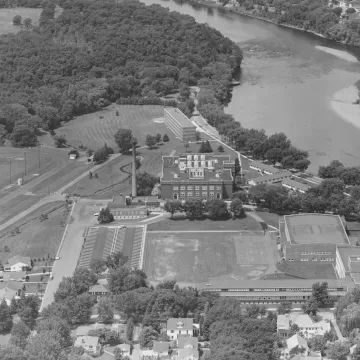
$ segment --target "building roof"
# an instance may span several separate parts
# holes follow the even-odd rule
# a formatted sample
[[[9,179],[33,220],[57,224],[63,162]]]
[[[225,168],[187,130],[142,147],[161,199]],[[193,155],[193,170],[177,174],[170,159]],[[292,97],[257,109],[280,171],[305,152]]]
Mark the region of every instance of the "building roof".
[[[119,326],[123,324],[108,324],[94,323],[96,324],[88,325],[83,325],[79,326],[76,330],[76,336],[78,337],[83,336],[87,336],[89,332],[89,331],[98,329],[105,328],[109,329],[113,331],[119,332]]]
[[[91,345],[95,347],[99,344],[99,337],[93,336],[79,336],[75,341],[74,346],[80,346],[87,345],[87,346]]]
[[[119,344],[121,345],[117,345],[117,349],[118,347],[121,351],[126,352],[130,352],[131,346],[128,344]]]
[[[346,229],[349,231],[360,231],[360,222],[351,222],[347,221],[346,224]]]
[[[178,360],[185,359],[191,356],[192,356],[195,358],[199,358],[199,354],[198,349],[190,348],[186,348],[184,349],[178,349]]]
[[[235,163],[231,159],[230,155],[198,154],[183,154],[179,156],[163,156],[163,171],[161,179],[162,182],[167,181],[185,182],[188,181],[201,183],[205,181],[208,182],[231,181],[233,180],[232,173],[232,169],[227,167],[227,165],[235,167]],[[191,176],[191,171],[195,171],[197,170],[203,172],[201,176]],[[179,167],[183,164],[182,168]],[[188,166],[189,162],[191,166]]]
[[[137,203],[155,203],[159,202],[158,196],[137,196],[131,200],[133,205]]]
[[[181,112],[178,108],[172,107],[167,107],[164,109],[164,113],[166,110],[170,115],[174,117],[179,124],[183,127],[195,127],[191,122],[187,116]]]
[[[167,322],[167,330],[179,330],[177,329],[186,330],[193,330],[193,319],[191,318],[169,318]]]
[[[309,327],[313,327],[314,325],[314,323],[310,316],[306,314],[294,314],[297,316],[290,316],[290,318],[292,322],[297,324],[300,328]]]
[[[178,337],[178,341],[177,339],[179,349],[183,349],[189,347],[198,348],[198,338],[194,337]]]
[[[360,283],[360,273],[351,273],[350,275],[354,283],[354,284],[359,285]]]
[[[288,215],[284,216],[285,223],[287,227],[289,235],[288,241],[292,244],[325,243],[334,244],[349,244],[348,238],[340,218],[338,215],[322,214],[297,214],[295,215]]]
[[[293,188],[295,188],[299,190],[306,191],[310,189],[310,186],[307,185],[294,180],[289,178],[285,179],[282,182],[283,185],[287,185]]]
[[[15,255],[14,257],[8,259],[7,264],[11,266],[12,266],[18,263],[22,263],[28,265],[26,266],[31,266],[31,261],[30,257],[23,256],[19,255]]]
[[[247,289],[251,288],[256,289],[274,289],[278,288],[291,289],[311,289],[313,284],[319,282],[327,282],[329,289],[335,289],[344,287],[340,279],[286,279],[281,280],[234,280],[212,281],[210,286],[203,285],[202,289],[206,289],[210,290],[215,289]]]
[[[169,342],[155,341],[153,343],[153,351],[157,353],[161,353],[166,352],[166,354],[169,350]]]
[[[338,245],[337,250],[338,251],[345,269],[345,271],[349,272],[350,271],[349,262],[349,258],[352,256],[359,256],[360,258],[360,247],[339,247]]]
[[[290,328],[290,324],[289,317],[285,315],[278,315],[277,318],[277,329],[280,330],[289,330]]]
[[[283,178],[292,176],[291,172],[287,171],[282,171],[284,172],[279,172],[275,174],[271,175],[267,175],[261,176],[251,180],[249,181],[256,184],[264,182],[273,182],[279,180],[279,181]]]
[[[302,337],[297,334],[294,335],[285,341],[286,342],[288,350],[290,350],[297,346],[300,347],[301,347],[307,350],[308,349],[308,345],[306,340]]]
[[[109,291],[104,285],[100,284],[95,284],[97,285],[94,285],[90,287],[88,292],[91,293],[108,293]]]
[[[11,271],[13,272],[5,272],[3,273],[3,277],[4,281],[13,280],[20,280],[26,278],[26,272],[24,271],[15,272],[17,271]]]
[[[276,168],[274,166],[262,163],[262,162],[255,161],[251,161],[249,164],[250,167],[254,167],[260,169],[260,170],[270,172],[274,174],[279,172],[283,172],[285,170]]]

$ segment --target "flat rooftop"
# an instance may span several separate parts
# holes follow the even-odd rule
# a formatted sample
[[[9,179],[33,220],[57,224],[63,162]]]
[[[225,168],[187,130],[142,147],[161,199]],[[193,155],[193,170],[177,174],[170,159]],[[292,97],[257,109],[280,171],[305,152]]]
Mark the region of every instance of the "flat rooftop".
[[[164,113],[166,110],[170,115],[174,117],[179,124],[183,127],[195,127],[191,122],[188,117],[184,114],[178,109],[174,107],[168,107],[164,109]]]
[[[337,244],[341,245],[350,243],[342,223],[341,219],[338,215],[318,214],[298,214],[296,215],[288,215],[284,216],[285,223],[289,232],[289,236],[288,241],[292,244],[303,244],[318,243]]]
[[[311,187],[307,185],[294,180],[290,178],[286,179],[285,178],[282,182],[283,184],[288,185],[295,188],[305,191],[309,190]]]
[[[357,259],[355,258],[360,258],[360,248],[358,247],[337,247],[337,249],[339,253],[343,263],[346,272],[351,270],[349,267],[349,258],[351,257],[353,261]]]

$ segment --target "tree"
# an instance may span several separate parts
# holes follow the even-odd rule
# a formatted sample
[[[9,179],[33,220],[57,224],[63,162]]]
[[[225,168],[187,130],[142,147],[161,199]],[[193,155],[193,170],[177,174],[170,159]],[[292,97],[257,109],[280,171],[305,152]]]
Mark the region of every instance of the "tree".
[[[355,13],[356,12],[355,8],[351,7],[352,8],[347,8],[346,11],[347,14]]]
[[[30,18],[25,18],[24,21],[24,25],[26,28],[30,28],[32,25],[32,19]]]
[[[99,213],[98,218],[99,223],[103,224],[104,223],[109,223],[114,221],[114,217],[112,213],[110,211],[108,207],[101,209]]]
[[[157,143],[156,139],[157,138],[151,135],[149,133],[146,137],[145,143],[148,147],[150,149]]]
[[[209,140],[205,140],[207,141],[201,143],[199,151],[199,153],[212,153],[213,151],[213,150],[210,144]]]
[[[290,331],[289,336],[293,336],[293,335],[298,333],[300,330],[299,326],[296,324],[292,324],[290,328]]]
[[[162,138],[161,134],[157,133],[155,137],[156,143],[160,143]]]
[[[290,313],[292,308],[292,303],[288,302],[284,303],[283,301],[279,306],[277,310],[277,312],[279,315],[286,314]]]
[[[232,199],[239,199],[242,203],[246,203],[248,200],[248,196],[246,192],[247,191],[240,190],[238,191],[233,193],[232,195]]]
[[[208,213],[209,218],[214,219],[218,219],[228,217],[228,211],[227,206],[224,200],[220,199],[215,199],[207,202],[206,206],[206,210]]]
[[[296,161],[295,161],[293,166],[294,168],[299,170],[299,171],[303,172],[309,167],[310,163],[311,162],[307,159],[301,159]]]
[[[167,200],[164,205],[164,210],[170,213],[172,218],[174,213],[178,212],[182,211],[182,205],[180,201],[172,200]]]
[[[350,194],[353,199],[358,201],[359,199],[360,201],[360,185],[356,185],[351,188]]]
[[[36,329],[38,333],[47,332],[53,332],[58,338],[58,340],[62,348],[66,348],[72,345],[73,342],[71,336],[71,331],[70,327],[66,321],[66,320],[53,316],[46,319],[41,320],[37,325]]]
[[[165,280],[157,284],[156,289],[164,289],[173,290],[176,284],[176,280]]]
[[[9,138],[11,142],[14,147],[22,147],[24,146],[28,147],[35,146],[37,143],[37,139],[34,128],[24,123],[18,123],[20,124],[16,124]]]
[[[0,333],[6,333],[10,332],[13,325],[13,322],[11,313],[10,308],[7,304],[5,300],[3,299],[0,304]]]
[[[150,326],[145,326],[140,333],[139,338],[140,346],[146,348],[152,349],[153,345],[153,341],[157,340],[159,333]]]
[[[311,299],[306,302],[306,303],[302,305],[302,309],[304,313],[315,316],[317,314],[318,310],[317,303],[312,299]]]
[[[312,298],[318,307],[322,307],[326,305],[328,301],[329,298],[328,293],[328,283],[326,282],[322,282],[321,284],[318,282],[312,285]]]
[[[120,150],[121,153],[126,152],[131,148],[133,139],[132,131],[129,129],[119,129],[114,136],[116,142]]]
[[[27,360],[26,354],[24,352],[21,348],[17,346],[10,343],[10,344],[3,346],[0,347],[0,359],[5,360]]]
[[[201,200],[197,199],[189,200],[189,199],[185,201],[184,208],[187,217],[190,219],[200,218],[203,217],[205,210],[205,206],[203,202]]]
[[[126,335],[126,337],[128,341],[132,341],[133,337],[134,327],[134,323],[132,318],[129,318],[127,322]]]
[[[159,178],[149,173],[145,172],[140,172],[136,174],[137,190],[139,196],[147,196],[151,195],[152,190],[157,183],[159,182]]]
[[[92,259],[89,266],[91,271],[95,273],[96,275],[100,275],[104,270],[105,272],[106,266],[106,262],[104,259],[98,258],[94,258],[96,259]]]
[[[96,336],[100,338],[101,345],[102,344],[118,344],[120,339],[119,338],[119,333],[115,331],[108,328],[95,328],[97,329],[90,330],[88,333],[89,336]]]
[[[278,162],[281,162],[283,156],[283,152],[281,149],[277,148],[270,148],[265,154],[266,159],[274,165]]]
[[[245,213],[242,202],[240,199],[236,198],[232,200],[230,206],[230,210],[235,216],[240,218],[245,216]]]
[[[25,348],[27,341],[27,339],[30,334],[30,330],[26,324],[22,321],[18,322],[19,323],[14,324],[11,331],[11,335],[10,342],[15,345],[23,349]]]
[[[201,133],[198,131],[196,131],[195,134],[195,138],[196,142],[201,141]]]
[[[311,349],[312,350],[318,352],[323,353],[326,347],[326,341],[325,341],[323,336],[318,335],[313,337],[309,340],[309,345]]]
[[[57,135],[53,137],[55,144],[55,145],[57,148],[61,148],[66,146],[67,142],[67,140],[64,135]]]
[[[104,297],[103,297],[99,299],[98,304],[98,310],[99,320],[104,323],[112,321],[114,314],[113,307],[113,303],[110,298]]]
[[[124,359],[122,351],[119,347],[116,347],[113,352],[114,354],[114,359],[117,360],[122,360]]]
[[[164,134],[163,137],[163,142],[169,142],[169,136],[166,134]]]
[[[346,360],[349,353],[349,346],[346,344],[340,342],[336,342],[336,343],[330,345],[328,349],[327,354],[328,358],[332,360]]]
[[[106,267],[113,269],[124,266],[128,261],[128,256],[126,256],[120,251],[116,252],[114,252],[109,255],[106,260]]]
[[[109,149],[112,149],[105,146],[95,151],[93,158],[93,161],[98,164],[99,163],[101,163],[105,161],[109,158]]]
[[[93,297],[87,293],[83,293],[74,298],[68,298],[65,303],[68,308],[70,323],[74,325],[75,324],[87,323],[90,319],[92,312],[92,308],[94,304]]]
[[[224,152],[224,147],[221,145],[219,145],[217,149],[218,152]]]
[[[15,15],[13,19],[13,25],[16,26],[20,26],[22,22],[22,17],[19,15]]]
[[[132,270],[127,267],[123,266],[115,269],[110,270],[109,281],[109,288],[111,292],[115,294],[119,294],[125,291],[133,290],[139,288],[143,287],[147,287],[146,281],[147,277],[145,273],[141,270],[138,269]]]

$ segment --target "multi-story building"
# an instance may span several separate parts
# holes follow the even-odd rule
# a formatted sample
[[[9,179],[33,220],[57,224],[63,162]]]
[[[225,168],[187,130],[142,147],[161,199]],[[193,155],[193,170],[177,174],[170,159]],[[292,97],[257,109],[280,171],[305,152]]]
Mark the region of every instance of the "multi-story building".
[[[170,340],[177,340],[179,335],[180,336],[187,336],[191,337],[194,335],[193,326],[193,319],[191,318],[170,318],[167,322],[167,336],[168,336]]]
[[[342,222],[340,216],[328,214],[297,214],[284,216],[285,231],[284,252],[284,257],[286,261],[307,262],[322,262],[335,264],[336,260],[336,247],[350,244],[349,240]]]
[[[302,280],[293,279],[289,280],[230,280],[218,282],[213,282],[204,286],[201,290],[216,292],[221,296],[226,296],[233,297],[243,303],[248,304],[256,303],[257,304],[278,304],[282,302],[289,302],[297,304],[302,304],[309,300],[312,294],[312,284],[319,282],[327,282],[328,286],[329,300],[336,301],[342,296],[346,294],[348,287],[340,280],[328,280],[308,279]]]
[[[164,109],[165,125],[169,127],[172,132],[183,142],[191,141],[195,141],[196,137],[196,128],[191,122],[187,116],[181,112],[178,108],[169,107]]]
[[[169,157],[163,157],[163,169],[161,179],[161,197],[164,199],[182,200],[191,199],[203,199],[205,200],[230,198],[233,190],[233,175],[235,171],[235,163],[229,155],[197,154],[183,154],[179,156]]]

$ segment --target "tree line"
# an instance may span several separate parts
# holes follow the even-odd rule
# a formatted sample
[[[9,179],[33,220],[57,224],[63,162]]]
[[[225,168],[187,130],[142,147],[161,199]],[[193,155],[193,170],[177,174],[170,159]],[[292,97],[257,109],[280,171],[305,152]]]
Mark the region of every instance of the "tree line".
[[[60,16],[55,19],[55,3],[23,0],[25,6],[43,6],[38,26],[31,31],[22,31],[17,34],[7,34],[0,36],[0,140],[9,139],[14,146],[31,146],[36,143],[37,129],[51,130],[78,115],[95,111],[116,101],[120,103],[144,99],[143,103],[161,103],[160,97],[180,88],[184,105],[178,105],[192,111],[194,105],[188,98],[186,87],[194,85],[207,76],[207,65],[220,62],[229,74],[239,66],[242,59],[242,52],[233,42],[205,24],[197,24],[192,17],[169,11],[159,6],[146,6],[139,2],[117,2],[113,0],[99,1],[78,0],[73,2],[61,0],[55,2],[64,9]]]

